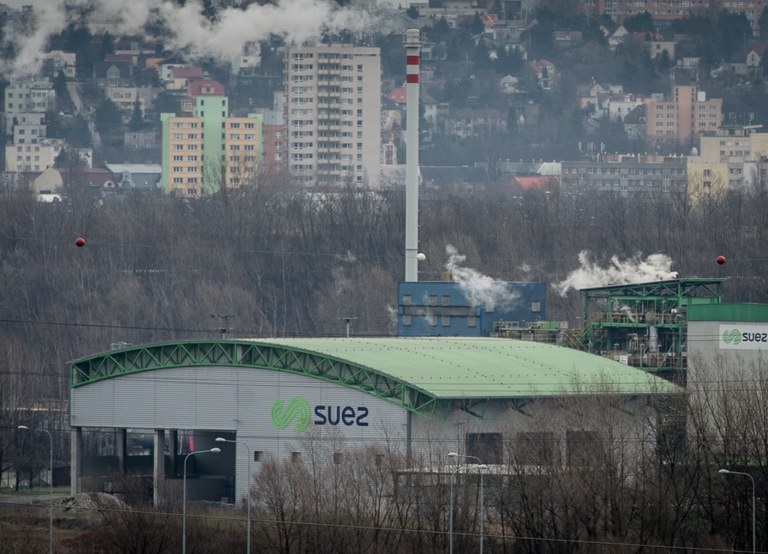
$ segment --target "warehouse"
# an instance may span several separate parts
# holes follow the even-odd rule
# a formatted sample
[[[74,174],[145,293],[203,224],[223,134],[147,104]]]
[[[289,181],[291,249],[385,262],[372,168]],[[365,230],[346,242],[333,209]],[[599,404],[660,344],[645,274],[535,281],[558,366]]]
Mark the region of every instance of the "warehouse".
[[[563,417],[561,399],[602,399],[609,396],[622,404],[611,416],[636,435],[631,444],[654,447],[651,427],[657,424],[655,398],[681,392],[675,385],[642,371],[599,356],[542,343],[485,337],[427,337],[423,338],[317,338],[199,341],[142,345],[106,352],[71,362],[72,493],[104,488],[116,472],[147,475],[156,504],[179,497],[182,473],[188,476],[189,498],[233,500],[246,497],[249,479],[266,459],[301,459],[308,438],[341,442],[347,449],[382,443],[401,452],[415,469],[437,461],[454,450],[476,458],[490,466],[504,463],[509,454],[508,442],[546,432],[549,446],[559,452],[552,459],[569,460],[577,442],[584,448],[584,441],[594,430],[587,411],[581,418]],[[220,455],[195,455],[187,468],[188,452],[210,449],[221,445]],[[104,437],[114,437],[114,447],[104,446]],[[216,437],[232,441],[227,449]],[[148,438],[143,445],[135,436]]]

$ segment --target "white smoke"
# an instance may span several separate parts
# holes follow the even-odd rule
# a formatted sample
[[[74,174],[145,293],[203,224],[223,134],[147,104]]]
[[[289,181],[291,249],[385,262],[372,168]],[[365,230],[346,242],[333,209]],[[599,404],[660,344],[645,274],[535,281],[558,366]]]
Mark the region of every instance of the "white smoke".
[[[446,252],[448,259],[445,268],[457,283],[467,299],[474,305],[480,305],[503,306],[508,305],[515,301],[519,295],[510,289],[506,282],[497,280],[483,274],[474,269],[462,266],[467,257],[461,254],[451,245],[446,245]]]
[[[273,4],[252,3],[244,7],[230,6],[219,10],[214,22],[205,17],[200,0],[188,0],[183,7],[169,0],[27,0],[27,4],[33,5],[34,16],[28,27],[10,23],[4,30],[6,43],[16,45],[18,54],[9,67],[1,68],[5,73],[15,76],[32,75],[39,72],[49,38],[77,21],[79,11],[88,11],[92,32],[98,32],[98,22],[109,22],[109,32],[116,36],[124,35],[145,34],[147,25],[151,24],[165,28],[171,37],[162,37],[164,47],[191,60],[210,57],[228,63],[242,54],[258,55],[253,46],[271,37],[279,36],[292,45],[319,38],[325,32],[335,33],[344,30],[355,33],[381,26],[388,19],[382,15],[391,8],[386,0],[377,0],[374,6],[359,3],[341,7],[333,0],[279,0]]]
[[[570,289],[579,290],[587,288],[665,280],[676,279],[679,273],[671,270],[672,261],[669,256],[659,253],[652,254],[643,259],[639,254],[629,259],[621,260],[617,256],[613,256],[608,267],[602,267],[591,261],[589,252],[581,251],[578,257],[580,267],[569,274],[566,279],[553,285],[561,296],[565,296]]]

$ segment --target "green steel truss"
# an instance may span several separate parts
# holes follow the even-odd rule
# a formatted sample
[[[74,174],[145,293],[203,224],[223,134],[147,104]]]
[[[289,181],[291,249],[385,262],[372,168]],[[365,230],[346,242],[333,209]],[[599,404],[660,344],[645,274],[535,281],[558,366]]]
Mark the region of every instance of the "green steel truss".
[[[142,372],[172,368],[212,366],[244,367],[277,371],[301,375],[337,384],[363,392],[399,405],[412,412],[427,415],[434,415],[438,406],[436,397],[406,382],[383,374],[371,368],[351,363],[345,360],[315,352],[267,343],[230,341],[186,341],[182,342],[152,344],[112,351],[84,358],[70,362],[70,386],[74,388],[111,378]]]
[[[655,371],[685,369],[687,364],[686,352],[687,308],[692,305],[716,305],[721,303],[721,287],[724,279],[691,278],[619,285],[582,289],[583,305],[585,327],[580,335],[573,334],[567,337],[571,346],[597,354],[605,355],[616,348],[628,354],[629,365]],[[649,349],[652,333],[655,348]]]

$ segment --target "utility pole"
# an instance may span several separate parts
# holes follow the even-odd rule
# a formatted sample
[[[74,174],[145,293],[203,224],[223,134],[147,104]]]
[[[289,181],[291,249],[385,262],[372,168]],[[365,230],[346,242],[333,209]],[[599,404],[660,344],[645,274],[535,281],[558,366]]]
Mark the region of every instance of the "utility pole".
[[[222,336],[222,340],[225,340],[226,334],[230,328],[229,325],[229,321],[237,316],[234,314],[226,313],[224,314],[211,314],[211,318],[218,318],[220,321],[220,329]]]
[[[351,323],[353,320],[357,320],[358,318],[357,317],[349,316],[343,316],[338,319],[340,319],[345,322],[346,333],[346,337],[349,338],[350,337]]]

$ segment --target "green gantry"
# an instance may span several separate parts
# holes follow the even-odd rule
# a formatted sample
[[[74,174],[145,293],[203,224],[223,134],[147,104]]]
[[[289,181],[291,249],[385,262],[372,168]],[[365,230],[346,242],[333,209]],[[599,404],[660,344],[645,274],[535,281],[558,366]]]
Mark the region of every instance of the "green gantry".
[[[300,349],[250,341],[221,340],[162,343],[127,348],[99,354],[70,362],[70,386],[74,388],[98,381],[135,373],[171,368],[211,366],[246,367],[256,369],[265,369],[307,376],[359,390],[397,404],[414,413],[434,413],[437,407],[437,397],[402,380],[384,375],[370,368],[335,357]]]
[[[581,348],[589,352],[604,355],[615,352],[619,355],[626,355],[629,365],[654,371],[686,369],[686,351],[687,307],[721,303],[721,286],[724,279],[703,279],[695,278],[669,280],[583,289],[584,330],[578,340]]]

